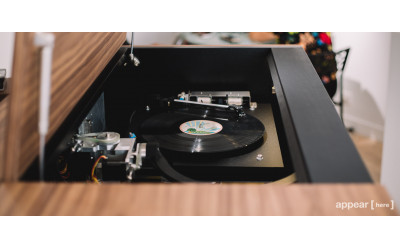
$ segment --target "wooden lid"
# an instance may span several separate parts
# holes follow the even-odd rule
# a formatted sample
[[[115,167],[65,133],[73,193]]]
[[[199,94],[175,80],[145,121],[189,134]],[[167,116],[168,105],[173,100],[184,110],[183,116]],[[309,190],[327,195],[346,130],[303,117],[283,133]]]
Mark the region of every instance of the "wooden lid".
[[[49,132],[46,138],[48,140],[56,131],[74,107],[125,41],[126,33],[55,33],[55,44],[53,53],[51,99]],[[0,171],[3,170],[3,179],[8,180],[17,180],[37,156],[39,148],[38,121],[39,90],[40,82],[40,48],[35,46],[33,41],[35,33],[16,33],[15,40],[15,47],[13,67],[13,82],[10,86],[12,92],[9,96],[9,107],[5,154],[4,165],[0,160]]]

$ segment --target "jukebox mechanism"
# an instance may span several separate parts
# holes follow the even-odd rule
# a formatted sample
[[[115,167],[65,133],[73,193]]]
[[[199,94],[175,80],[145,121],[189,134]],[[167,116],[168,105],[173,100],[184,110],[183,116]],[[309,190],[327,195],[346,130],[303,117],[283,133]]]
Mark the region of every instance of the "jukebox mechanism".
[[[85,161],[86,175],[80,178],[97,182],[116,181],[140,182],[147,181],[154,181],[167,182],[171,181],[186,182],[196,181],[215,182],[234,182],[238,181],[253,182],[265,182],[278,181],[287,177],[290,182],[295,181],[293,171],[284,166],[282,160],[270,105],[261,103],[251,102],[250,91],[198,91],[187,93],[183,92],[173,97],[158,99],[158,103],[154,106],[147,105],[135,110],[129,119],[129,131],[124,139],[116,132],[103,132],[77,133],[74,137],[70,150],[70,159],[79,164]],[[81,127],[80,131],[84,130],[87,132],[91,129]],[[87,125],[86,119],[81,125]]]

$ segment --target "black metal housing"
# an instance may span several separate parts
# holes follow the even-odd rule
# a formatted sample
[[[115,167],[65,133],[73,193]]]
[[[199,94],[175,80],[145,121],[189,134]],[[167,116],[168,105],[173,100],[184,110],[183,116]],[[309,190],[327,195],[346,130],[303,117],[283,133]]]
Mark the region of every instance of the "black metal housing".
[[[331,100],[305,52],[299,47],[272,46],[236,47],[206,47],[181,46],[177,47],[151,47],[135,48],[135,55],[142,62],[138,68],[129,63],[125,64],[125,58],[129,51],[123,46],[72,112],[62,126],[47,145],[49,167],[60,152],[65,149],[66,144],[100,94],[105,91],[106,121],[107,129],[124,134],[130,129],[127,120],[131,115],[133,106],[151,104],[154,99],[174,95],[177,89],[186,90],[251,90],[252,101],[272,103],[284,163],[294,167],[298,182],[371,182],[371,179],[360,157],[338,115]],[[158,92],[154,98],[145,98],[153,92]],[[272,94],[272,86],[275,86],[276,94]],[[29,178],[30,173],[24,175]]]
[[[356,149],[335,109],[333,103],[325,89],[305,52],[300,47],[296,48],[272,48],[268,56],[268,61],[275,87],[284,130],[288,141],[289,151],[296,172],[297,180],[304,182],[371,182],[371,179]]]

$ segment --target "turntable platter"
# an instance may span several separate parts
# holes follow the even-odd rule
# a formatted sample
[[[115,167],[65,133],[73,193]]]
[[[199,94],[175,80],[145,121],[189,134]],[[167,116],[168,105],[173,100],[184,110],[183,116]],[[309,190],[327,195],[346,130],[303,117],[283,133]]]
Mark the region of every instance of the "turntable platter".
[[[265,128],[261,121],[254,117],[249,115],[239,118],[231,119],[212,117],[204,115],[194,115],[192,113],[181,111],[170,111],[156,114],[147,119],[142,123],[140,133],[144,139],[155,138],[159,144],[161,149],[173,152],[203,155],[234,153],[254,148],[262,143],[265,130]]]

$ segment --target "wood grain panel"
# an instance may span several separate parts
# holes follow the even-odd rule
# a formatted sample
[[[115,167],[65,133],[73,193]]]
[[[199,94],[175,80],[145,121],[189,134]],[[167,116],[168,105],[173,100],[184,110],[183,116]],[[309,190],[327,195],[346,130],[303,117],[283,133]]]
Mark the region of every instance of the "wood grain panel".
[[[47,140],[51,137],[83,95],[122,45],[125,39],[125,33],[55,33],[55,43],[53,57],[50,120],[50,125]],[[38,154],[38,113],[40,70],[40,49],[33,45],[34,33],[17,33],[15,39],[15,51],[14,55],[12,92],[10,99],[9,131],[8,129],[5,175],[5,180],[16,180],[26,169]]]
[[[4,169],[5,155],[6,137],[5,139],[7,126],[8,116],[8,107],[9,98],[8,96],[6,97],[0,101],[0,183],[4,178]]]
[[[217,185],[207,184],[105,184],[100,185],[79,183],[73,184],[57,183],[5,183],[0,186],[0,215],[174,215],[305,215],[397,215],[397,211],[389,208],[370,208],[371,200],[382,203],[390,203],[391,199],[381,185],[367,184],[313,184],[282,185],[256,184],[221,184]],[[336,208],[336,202],[369,202],[368,208],[353,208],[349,210],[343,210]]]

